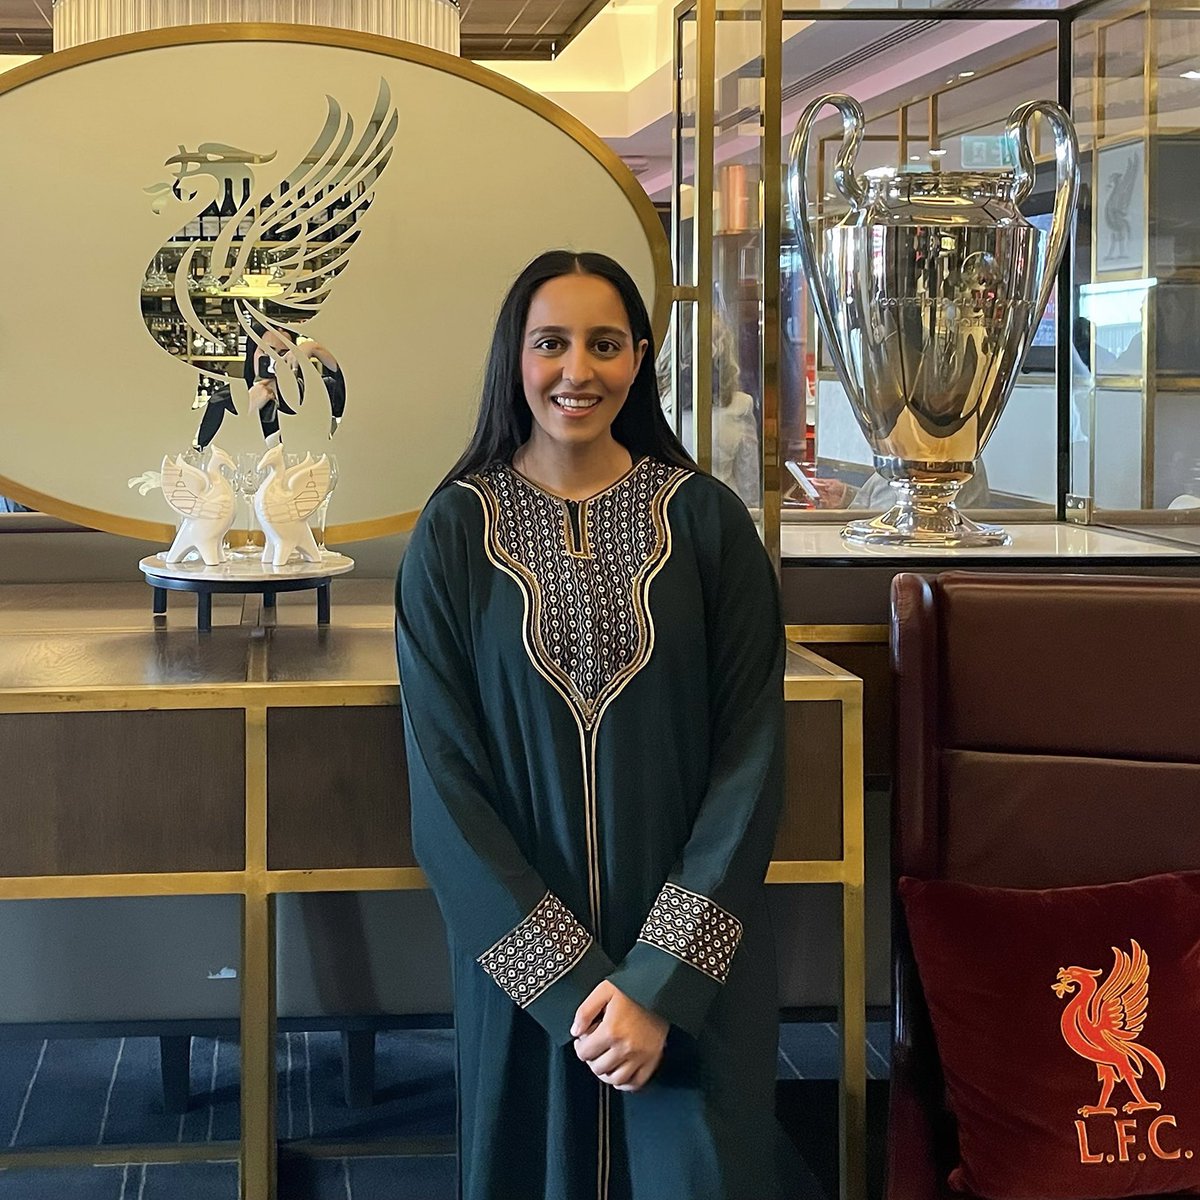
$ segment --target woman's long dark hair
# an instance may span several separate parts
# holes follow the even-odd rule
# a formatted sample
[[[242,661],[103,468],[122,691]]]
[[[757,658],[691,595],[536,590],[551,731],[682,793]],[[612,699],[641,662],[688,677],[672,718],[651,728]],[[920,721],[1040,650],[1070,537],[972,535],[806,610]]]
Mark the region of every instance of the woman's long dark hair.
[[[616,261],[600,253],[557,250],[543,253],[522,271],[506,296],[499,313],[488,358],[478,419],[472,438],[462,456],[438,486],[437,490],[497,462],[511,462],[516,451],[530,436],[533,418],[524,394],[521,363],[526,321],[534,293],[546,282],[576,272],[608,280],[619,293],[628,318],[634,346],[644,340],[648,345],[626,400],[612,425],[613,436],[636,460],[647,455],[685,468],[698,469],[669,425],[662,410],[655,369],[654,338],[650,319],[639,291],[628,273]]]

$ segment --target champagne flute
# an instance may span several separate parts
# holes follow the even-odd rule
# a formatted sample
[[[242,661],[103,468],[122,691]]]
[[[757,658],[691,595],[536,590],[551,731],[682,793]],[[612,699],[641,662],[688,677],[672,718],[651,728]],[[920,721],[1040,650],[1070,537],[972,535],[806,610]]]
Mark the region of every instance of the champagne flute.
[[[325,534],[327,515],[330,499],[338,481],[339,471],[336,457],[332,454],[325,454],[328,460],[330,473],[329,482],[329,488],[322,502],[314,512],[310,520],[318,550],[324,555],[327,551],[325,541]]]
[[[261,547],[251,538],[256,519],[253,502],[254,496],[261,484],[263,476],[258,467],[260,456],[254,452],[244,452],[237,455],[236,466],[235,488],[239,501],[239,508],[245,507],[246,519],[242,541],[231,548],[231,555],[240,558],[250,558],[261,554]]]

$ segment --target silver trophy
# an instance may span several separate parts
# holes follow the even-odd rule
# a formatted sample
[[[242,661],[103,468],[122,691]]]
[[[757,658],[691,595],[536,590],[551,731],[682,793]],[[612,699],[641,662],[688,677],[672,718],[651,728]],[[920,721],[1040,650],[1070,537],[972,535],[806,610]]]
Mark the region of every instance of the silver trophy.
[[[1076,136],[1067,113],[1048,100],[1022,104],[1010,116],[1006,130],[1016,168],[997,172],[909,172],[888,168],[857,176],[853,167],[866,122],[861,106],[847,94],[829,94],[813,100],[801,115],[791,140],[788,191],[802,261],[828,351],[873,454],[875,466],[895,490],[897,503],[881,517],[851,523],[842,532],[847,541],[870,545],[964,547],[1008,544],[1005,530],[969,521],[953,503],[1000,417],[1051,293],[1073,218],[1078,184]],[[808,220],[807,151],[817,114],[828,104],[840,111],[844,134],[834,167],[834,184],[850,205],[850,212],[817,235]],[[1017,207],[1033,188],[1035,166],[1028,135],[1035,113],[1044,116],[1054,133],[1057,181],[1051,232],[1044,234],[1025,220]]]

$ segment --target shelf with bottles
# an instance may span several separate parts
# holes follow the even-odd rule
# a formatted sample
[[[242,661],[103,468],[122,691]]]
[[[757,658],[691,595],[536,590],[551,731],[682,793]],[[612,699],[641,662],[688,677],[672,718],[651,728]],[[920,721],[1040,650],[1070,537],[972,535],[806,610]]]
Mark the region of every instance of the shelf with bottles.
[[[235,237],[244,240],[254,229],[260,208],[266,210],[268,218],[263,238],[257,239],[257,245],[289,245],[298,238],[303,227],[306,242],[331,242],[350,231],[370,205],[372,199],[365,195],[366,181],[342,187],[338,182],[328,188],[320,188],[309,196],[303,188],[294,193],[288,180],[279,185],[278,201],[270,194],[255,204],[249,178],[241,179],[241,200],[235,200],[235,180],[226,176],[221,198],[196,215],[168,241],[167,246],[184,246],[198,242],[215,242],[231,223],[237,225]],[[270,213],[280,211],[278,222],[270,222]]]
[[[184,361],[198,364],[239,362],[244,360],[247,349],[247,337],[237,320],[229,316],[218,319],[206,318],[206,327],[212,336],[207,338],[194,332],[180,317],[152,312],[144,315],[148,330],[161,347],[170,354]]]

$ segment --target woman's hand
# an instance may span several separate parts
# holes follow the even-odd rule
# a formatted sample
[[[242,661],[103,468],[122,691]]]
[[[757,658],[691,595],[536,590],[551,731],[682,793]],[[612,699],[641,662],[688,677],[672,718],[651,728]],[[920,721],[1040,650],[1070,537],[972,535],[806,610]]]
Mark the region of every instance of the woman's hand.
[[[249,399],[252,410],[257,412],[270,403],[276,401],[278,395],[277,388],[274,380],[264,379],[259,379],[249,388]]]
[[[669,1023],[661,1017],[639,1005],[607,980],[598,985],[578,1009],[571,1029],[577,1056],[586,1063],[600,1080],[621,1091],[637,1091],[651,1079],[661,1062]]]

